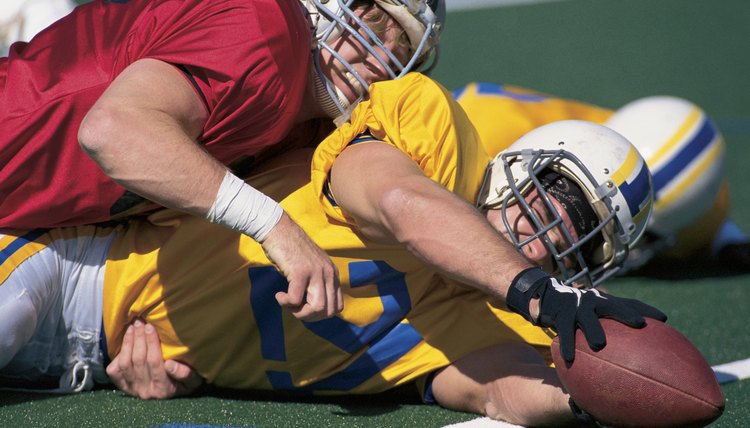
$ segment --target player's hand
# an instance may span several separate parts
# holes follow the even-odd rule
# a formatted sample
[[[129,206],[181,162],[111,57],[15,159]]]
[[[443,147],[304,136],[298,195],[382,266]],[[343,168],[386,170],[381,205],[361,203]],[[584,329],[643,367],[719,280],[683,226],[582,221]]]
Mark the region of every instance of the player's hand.
[[[584,290],[566,286],[540,269],[534,268],[525,270],[514,279],[509,289],[506,301],[509,308],[523,316],[534,324],[554,329],[559,335],[561,353],[566,362],[573,362],[575,354],[575,329],[581,328],[591,350],[600,350],[606,346],[606,338],[598,318],[610,318],[635,328],[646,326],[644,316],[666,322],[667,316],[656,308],[634,299],[621,298],[606,294],[594,289]],[[539,298],[539,317],[532,317],[529,308],[530,300]]]
[[[324,251],[319,248],[308,236],[285,212],[276,226],[271,230],[262,243],[264,250],[269,258],[286,278],[289,284],[288,291],[277,293],[275,297],[281,306],[289,308],[296,318],[306,321],[315,321],[331,317],[343,310],[343,297],[340,287],[338,271],[335,265]]]
[[[126,330],[120,352],[106,368],[106,372],[114,384],[126,394],[143,399],[164,399],[187,395],[193,392],[203,383],[203,379],[188,366],[182,363],[172,360],[163,361],[159,338],[153,326],[137,320]]]

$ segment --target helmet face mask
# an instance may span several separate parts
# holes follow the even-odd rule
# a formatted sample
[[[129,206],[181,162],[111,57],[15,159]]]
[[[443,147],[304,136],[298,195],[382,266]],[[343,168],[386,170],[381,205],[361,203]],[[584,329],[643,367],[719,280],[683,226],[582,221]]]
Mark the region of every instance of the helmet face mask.
[[[342,116],[347,119],[351,109],[358,101],[367,97],[369,83],[337,51],[333,44],[344,34],[348,34],[367,51],[371,58],[380,64],[390,79],[397,79],[412,71],[429,71],[435,64],[437,59],[438,41],[445,17],[445,0],[373,0],[372,3],[386,12],[394,21],[402,27],[409,41],[410,51],[406,61],[402,61],[370,27],[363,20],[357,8],[365,2],[350,0],[301,0],[309,12],[313,27],[313,45],[316,95],[327,114],[333,117]],[[324,51],[356,80],[355,90],[359,98],[353,102],[349,101],[324,72],[319,55]]]
[[[542,178],[553,173],[565,178],[567,182],[577,186],[570,178],[571,174],[561,173],[559,167],[563,160],[580,164],[579,160],[573,155],[563,150],[534,150],[534,151],[502,153],[501,160],[508,182],[508,190],[500,205],[504,225],[514,245],[520,250],[535,240],[541,240],[551,256],[553,266],[567,285],[577,284],[594,285],[593,277],[601,277],[599,270],[588,267],[597,265],[602,269],[604,256],[602,247],[592,247],[586,244],[602,243],[604,232],[611,236],[619,224],[613,221],[615,217],[613,210],[606,210],[601,220],[589,205],[589,209],[596,217],[595,224],[584,232],[575,227],[578,236],[573,235],[550,198],[558,199],[550,192],[550,182]],[[521,242],[510,221],[507,207],[517,205],[533,226],[536,232]],[[527,199],[534,190],[544,205],[545,212],[543,217],[531,207]],[[563,242],[556,245],[549,234],[555,230],[562,238]],[[519,173],[517,165],[526,164],[522,169],[528,171]],[[599,187],[595,180],[589,176],[592,186]],[[616,230],[618,234],[623,234],[623,230]],[[584,204],[590,204],[587,197]]]
[[[550,254],[561,279],[567,285],[594,287],[617,272],[626,258],[630,247],[643,233],[651,210],[652,201],[651,176],[643,160],[633,146],[620,135],[600,125],[581,121],[562,121],[540,127],[521,138],[507,150],[499,154],[489,165],[477,204],[480,208],[501,210],[505,226],[514,244],[520,250],[534,240],[541,240]],[[564,206],[566,212],[573,221],[577,236],[573,236],[552,203],[552,196],[559,202],[567,197],[557,189],[553,193],[545,176],[551,173],[561,176],[570,184],[566,190],[572,195]],[[507,208],[517,204],[534,226],[535,234],[522,241],[518,239],[508,218]],[[533,189],[538,193],[546,208],[547,220],[540,218],[526,201]],[[549,233],[554,230],[563,239],[562,247],[553,245]],[[569,207],[575,207],[575,211],[592,213],[584,216],[576,215]]]

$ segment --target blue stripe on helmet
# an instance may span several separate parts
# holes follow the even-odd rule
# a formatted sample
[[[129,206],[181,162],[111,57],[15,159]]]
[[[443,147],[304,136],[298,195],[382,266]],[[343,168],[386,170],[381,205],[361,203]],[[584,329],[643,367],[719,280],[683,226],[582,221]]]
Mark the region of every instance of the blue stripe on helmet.
[[[640,211],[648,199],[649,191],[649,171],[643,163],[639,163],[641,167],[639,172],[635,179],[628,183],[626,180],[620,187],[620,189],[628,205],[631,216],[635,217]]]
[[[674,158],[664,165],[658,171],[654,171],[654,192],[657,193],[678,175],[696,158],[707,148],[717,135],[717,131],[709,119],[704,120],[700,130],[682,149]]]

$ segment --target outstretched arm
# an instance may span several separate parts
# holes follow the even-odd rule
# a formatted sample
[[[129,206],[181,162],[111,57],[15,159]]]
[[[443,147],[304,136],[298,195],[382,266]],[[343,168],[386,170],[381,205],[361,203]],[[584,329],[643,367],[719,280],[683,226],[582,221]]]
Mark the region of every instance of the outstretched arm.
[[[229,173],[225,167],[196,144],[208,116],[201,99],[179,70],[167,63],[153,59],[142,59],[128,66],[110,85],[84,119],[79,130],[79,140],[82,147],[99,165],[106,174],[125,188],[161,205],[187,212],[246,234],[260,242],[271,260],[278,266],[290,283],[289,292],[279,296],[279,303],[292,309],[296,317],[310,321],[331,316],[344,309],[336,269],[329,257],[286,215],[278,204]]]
[[[331,189],[339,206],[355,220],[363,233],[371,239],[386,243],[401,243],[415,255],[441,273],[479,289],[491,296],[505,301],[509,308],[534,324],[553,328],[560,336],[561,350],[566,361],[573,361],[575,350],[575,331],[578,327],[583,331],[590,347],[596,350],[605,347],[606,339],[598,318],[603,317],[612,318],[634,327],[645,326],[644,315],[664,321],[667,315],[637,300],[616,298],[594,290],[580,290],[565,286],[539,268],[535,268],[481,216],[477,209],[428,178],[415,162],[395,147],[381,143],[364,143],[348,147],[335,160],[331,174]]]
[[[496,420],[500,420],[523,426],[578,426],[569,404],[570,397],[564,389],[554,369],[547,364],[539,353],[530,345],[520,342],[508,342],[471,353],[436,373],[432,382],[432,394],[439,405],[450,409],[481,414]]]
[[[385,143],[366,143],[353,145],[345,149],[334,162],[331,174],[331,188],[339,206],[356,221],[359,228],[368,238],[384,243],[398,243],[404,245],[428,265],[455,279],[478,288],[490,295],[504,299],[509,285],[517,273],[531,266],[510,243],[504,240],[479,212],[476,208],[427,177],[415,162],[399,149]]]

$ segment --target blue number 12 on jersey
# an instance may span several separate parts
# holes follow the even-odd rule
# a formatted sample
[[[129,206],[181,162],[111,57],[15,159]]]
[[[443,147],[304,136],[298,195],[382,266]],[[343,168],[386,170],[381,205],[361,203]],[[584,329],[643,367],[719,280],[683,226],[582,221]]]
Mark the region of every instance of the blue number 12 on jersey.
[[[344,351],[353,353],[368,349],[345,369],[325,379],[303,388],[294,387],[290,372],[267,371],[268,378],[274,389],[305,391],[322,390],[334,390],[347,391],[361,384],[404,355],[422,341],[422,337],[410,324],[401,322],[411,308],[411,301],[403,273],[397,271],[382,261],[362,261],[348,263],[351,289],[375,283],[384,310],[378,320],[363,326],[358,326],[336,317],[320,321],[303,323],[306,328]],[[260,267],[249,269],[251,284],[250,302],[261,337],[261,349],[264,360],[286,361],[282,309],[275,300],[275,293],[288,290],[288,282],[274,267]]]

